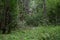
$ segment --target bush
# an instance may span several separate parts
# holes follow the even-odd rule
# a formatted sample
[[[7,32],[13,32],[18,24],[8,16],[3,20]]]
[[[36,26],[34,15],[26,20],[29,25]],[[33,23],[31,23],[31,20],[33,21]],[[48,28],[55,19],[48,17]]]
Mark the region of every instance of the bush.
[[[43,23],[42,18],[43,17],[38,14],[34,14],[31,16],[26,16],[25,20],[27,25],[37,26]]]
[[[50,23],[55,25],[59,25],[60,23],[60,2],[57,2],[54,8],[52,6],[48,12],[49,22]]]

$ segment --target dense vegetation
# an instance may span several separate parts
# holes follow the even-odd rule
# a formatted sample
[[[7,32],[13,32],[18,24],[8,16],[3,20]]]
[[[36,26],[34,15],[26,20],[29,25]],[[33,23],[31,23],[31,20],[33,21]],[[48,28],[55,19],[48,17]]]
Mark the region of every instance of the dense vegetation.
[[[1,37],[0,35],[0,40],[60,40],[60,31],[59,33],[60,27],[60,0],[0,0],[0,33]]]
[[[20,30],[12,31],[12,33],[7,35],[8,34],[4,35],[0,34],[0,40],[60,40],[60,27],[58,26],[52,27],[54,26],[45,27],[44,25],[43,27],[42,26],[35,28],[36,27],[23,29]]]

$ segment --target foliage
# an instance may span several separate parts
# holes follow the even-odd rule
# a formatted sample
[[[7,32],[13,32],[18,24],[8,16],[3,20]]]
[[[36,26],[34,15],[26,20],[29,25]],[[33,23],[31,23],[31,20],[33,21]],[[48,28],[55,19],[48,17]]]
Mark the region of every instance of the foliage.
[[[34,14],[31,16],[26,17],[28,16],[26,16],[25,20],[27,25],[36,26],[44,24],[43,23],[43,21],[41,17],[43,17],[39,15],[41,14]]]
[[[12,24],[10,25],[16,27],[13,25],[16,25],[18,12],[17,13],[17,9],[19,11],[17,7],[17,0],[13,1],[15,0],[10,0],[10,7],[11,11],[10,12],[11,16],[11,20],[12,20],[10,24],[8,25]]]
[[[13,1],[15,0],[0,0],[0,4],[1,2],[0,7],[0,30],[4,29],[2,30],[6,29],[4,30],[9,31],[7,30],[11,31],[11,29],[16,27],[17,23],[17,17],[18,13],[17,9],[18,11],[17,5],[17,3],[18,5],[17,0]]]
[[[41,0],[36,0],[38,1],[32,0],[31,1],[30,8],[32,11],[31,15],[33,16],[28,16],[30,15],[26,16],[26,23],[29,25],[36,25],[34,26],[38,25],[37,26],[42,23],[43,26],[44,22],[43,24],[44,20],[43,16],[44,17],[43,13],[44,15],[43,10],[43,1]],[[60,21],[60,15],[59,17],[60,13],[59,15],[60,11],[59,12],[60,5],[60,1],[58,0],[54,0],[50,1],[52,0],[47,0],[46,3],[46,8],[47,14],[46,12],[47,17],[45,18],[47,18],[47,22],[48,24],[46,25],[51,25],[49,24],[54,25],[59,25],[60,23],[59,19]],[[42,21],[41,22],[41,20],[42,20]]]
[[[46,23],[47,23],[47,26],[48,24],[51,24],[51,25],[60,25],[60,0],[46,0],[46,5],[45,6],[46,6],[46,10],[45,11],[46,11],[46,14],[44,14],[44,8],[43,7],[44,7],[44,3],[43,0],[38,0],[36,1],[36,0],[30,0],[28,1],[28,0],[11,0],[9,2],[10,5],[9,6],[10,7],[10,15],[11,15],[11,19],[10,19],[11,22],[7,26],[15,28],[14,27],[17,27],[17,24],[21,25],[20,23],[22,23],[22,25],[24,24],[24,21],[26,25],[28,25],[28,26],[38,26],[38,25],[43,25],[46,18],[47,19]],[[5,19],[4,19],[4,7],[6,6],[4,4],[5,3],[5,0],[0,0],[0,25],[3,24],[1,22],[3,22]],[[44,17],[47,15],[47,17],[45,18]],[[8,2],[7,2],[8,3]],[[23,23],[22,22],[23,22]],[[25,26],[25,25],[24,26]],[[20,27],[20,26],[19,26]],[[22,26],[21,26],[22,27]]]
[[[39,27],[35,27],[31,28],[27,27],[26,29],[20,29],[15,31],[15,33],[13,30],[11,34],[5,35],[0,34],[0,40],[60,40],[60,27],[59,26],[53,27],[55,26],[51,26],[45,27],[46,26],[43,26]]]
[[[59,25],[60,24],[59,21],[59,17],[60,13],[59,15],[60,11],[59,13],[59,5],[60,7],[59,3],[60,4],[59,0],[55,1],[57,0],[53,1],[51,2],[52,1],[47,1],[50,2],[51,7],[50,7],[47,2],[48,7],[47,5],[47,9],[48,17],[50,18],[48,18],[50,23],[54,25]]]

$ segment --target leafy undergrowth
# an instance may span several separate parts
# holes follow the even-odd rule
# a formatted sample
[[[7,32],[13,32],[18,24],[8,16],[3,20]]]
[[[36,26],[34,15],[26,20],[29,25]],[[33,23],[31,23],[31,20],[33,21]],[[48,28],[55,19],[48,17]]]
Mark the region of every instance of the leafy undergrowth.
[[[29,28],[18,30],[14,31],[13,30],[11,34],[2,34],[4,35],[0,34],[0,40],[60,40],[60,27],[58,26],[54,27],[34,27],[29,29]]]

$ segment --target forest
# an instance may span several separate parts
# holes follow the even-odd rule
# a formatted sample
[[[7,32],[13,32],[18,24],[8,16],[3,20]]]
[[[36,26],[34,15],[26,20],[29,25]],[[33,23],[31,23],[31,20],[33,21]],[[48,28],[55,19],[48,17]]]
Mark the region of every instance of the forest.
[[[60,0],[0,0],[0,40],[60,40],[60,13],[59,15],[60,11]]]

